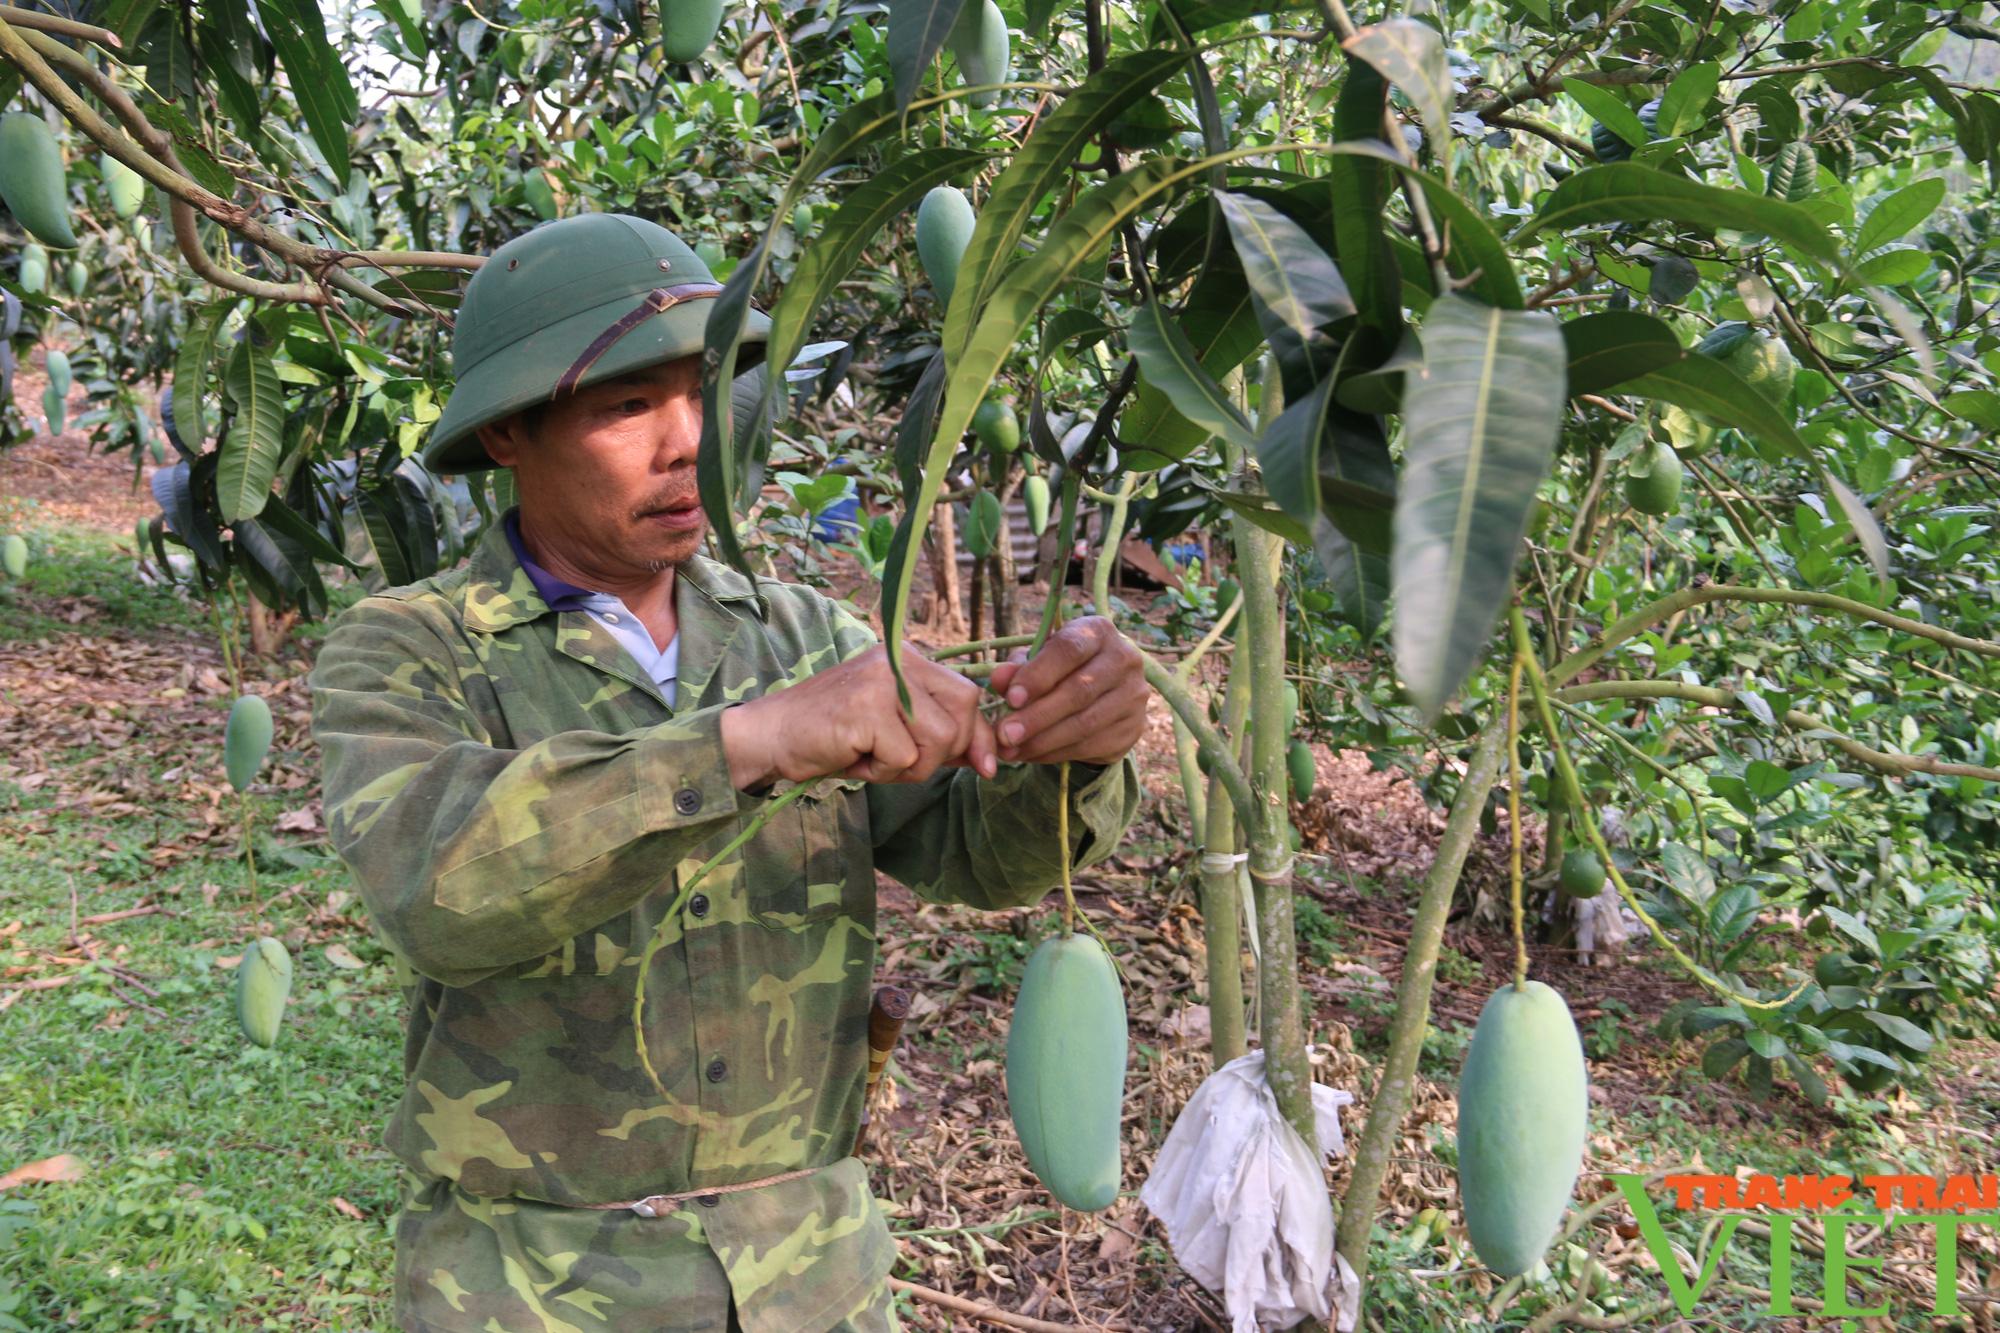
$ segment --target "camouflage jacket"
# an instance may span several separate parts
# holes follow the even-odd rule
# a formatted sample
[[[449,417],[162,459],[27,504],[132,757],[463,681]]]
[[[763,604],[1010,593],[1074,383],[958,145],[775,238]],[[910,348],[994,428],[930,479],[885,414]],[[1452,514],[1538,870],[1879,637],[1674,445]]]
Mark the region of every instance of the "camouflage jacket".
[[[751,579],[698,556],[676,578],[680,667],[676,709],[610,633],[581,610],[549,611],[495,522],[461,569],[368,597],[337,618],[311,672],[314,735],[323,753],[325,822],[381,937],[410,968],[404,1092],[385,1143],[416,1177],[450,1180],[467,1195],[575,1205],[697,1190],[837,1163],[799,1181],[710,1199],[697,1232],[727,1270],[746,1329],[793,1332],[888,1269],[894,1248],[851,1149],[861,1108],[874,954],[876,868],[933,900],[1002,909],[1037,902],[1057,880],[1055,768],[1013,764],[989,782],[954,768],[921,785],[831,784],[787,807],[702,883],[675,920],[661,922],[683,876],[722,848],[763,803],[731,787],[720,739],[721,711],[867,649],[871,632],[834,602],[803,586]],[[1129,760],[1072,784],[1071,836],[1079,865],[1109,854],[1137,805],[1138,782]],[[670,1096],[663,1102],[638,1063],[632,1021],[639,954],[664,929],[646,984],[648,1054]],[[614,1213],[575,1211],[583,1235]]]

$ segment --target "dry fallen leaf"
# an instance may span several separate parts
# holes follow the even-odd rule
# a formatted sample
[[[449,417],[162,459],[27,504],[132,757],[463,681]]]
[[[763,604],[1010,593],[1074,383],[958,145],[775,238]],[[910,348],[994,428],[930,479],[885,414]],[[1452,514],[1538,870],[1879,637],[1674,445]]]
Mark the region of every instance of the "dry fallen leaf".
[[[354,1220],[365,1220],[365,1215],[359,1208],[341,1196],[333,1196],[330,1201],[334,1208],[344,1215]]]
[[[21,1166],[0,1176],[0,1192],[22,1184],[39,1182],[44,1183],[79,1181],[83,1176],[85,1168],[80,1160],[69,1154],[62,1154]]]
[[[358,970],[366,967],[366,963],[353,953],[349,947],[341,942],[327,945],[323,952],[331,964],[344,970]]]

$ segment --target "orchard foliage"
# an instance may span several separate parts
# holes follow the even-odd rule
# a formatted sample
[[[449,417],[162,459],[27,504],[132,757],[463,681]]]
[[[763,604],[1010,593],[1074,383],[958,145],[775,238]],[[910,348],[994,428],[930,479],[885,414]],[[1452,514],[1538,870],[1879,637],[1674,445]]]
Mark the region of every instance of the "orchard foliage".
[[[13,402],[15,360],[39,342],[66,349],[102,447],[161,456],[151,555],[186,554],[204,591],[240,577],[266,606],[324,610],[326,566],[397,585],[446,567],[511,498],[505,474],[433,478],[412,457],[451,388],[445,331],[477,256],[540,220],[594,208],[651,215],[696,244],[727,288],[710,313],[699,478],[721,557],[752,567],[782,548],[809,577],[823,548],[811,525],[856,482],[881,503],[850,549],[878,580],[885,638],[898,642],[935,514],[992,542],[997,504],[1019,491],[1064,538],[1093,505],[1151,543],[1228,530],[1246,586],[1259,540],[1283,543],[1283,622],[1245,587],[1238,662],[1262,662],[1250,728],[1286,733],[1270,645],[1306,684],[1301,731],[1412,770],[1434,799],[1494,819],[1510,658],[1532,657],[1543,699],[1521,699],[1520,794],[1548,817],[1548,849],[1527,890],[1545,933],[1617,935],[1640,918],[1712,992],[1667,1023],[1705,1041],[1705,1068],[1824,1100],[1830,1074],[1863,1093],[1904,1074],[1952,1030],[1992,1024],[1996,919],[1986,891],[2000,846],[1995,510],[2000,393],[1995,187],[2000,181],[2000,52],[1991,5],[1837,0],[1486,0],[1385,10],[1327,0],[728,0],[710,41],[629,0],[384,1],[335,21],[307,0],[108,0],[57,15],[0,11],[0,110],[39,121],[67,160],[60,191],[0,216],[0,444],[56,417]],[[1261,797],[1287,787],[1289,733],[1246,758],[1178,700],[1184,726],[1241,822],[1267,891],[1288,893],[1290,854]],[[1165,597],[1171,632],[1197,638],[1222,610],[1206,576]],[[773,315],[771,374],[733,375],[751,302]],[[1019,418],[1019,449],[991,446],[995,403]],[[1385,1163],[1393,1097],[1359,1149]],[[1440,930],[1456,865],[1424,887]],[[74,221],[76,248],[47,250],[53,217]],[[1823,959],[1774,942],[1803,923]],[[1289,906],[1266,950],[1289,948]]]

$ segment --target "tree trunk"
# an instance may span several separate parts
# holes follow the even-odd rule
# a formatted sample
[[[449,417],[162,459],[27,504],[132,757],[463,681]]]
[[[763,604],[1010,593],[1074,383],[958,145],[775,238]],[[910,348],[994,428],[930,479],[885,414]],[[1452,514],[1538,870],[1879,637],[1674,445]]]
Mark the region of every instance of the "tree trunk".
[[[1437,959],[1453,892],[1476,834],[1486,796],[1496,780],[1504,760],[1506,731],[1503,718],[1490,722],[1476,746],[1454,802],[1432,866],[1422,886],[1398,989],[1388,1051],[1371,1098],[1363,1131],[1355,1151],[1349,1185],[1342,1202],[1336,1248],[1362,1281],[1365,1300],[1369,1239],[1382,1188],[1401,1140],[1401,1127],[1412,1098],[1414,1077],[1426,1030]]]
[[[248,599],[248,613],[252,653],[261,658],[270,659],[282,648],[290,631],[297,622],[300,613],[295,609],[274,615],[252,592]]]
[[[1241,876],[1234,858],[1244,840],[1239,835],[1235,809],[1219,779],[1211,779],[1202,831],[1204,853],[1200,875],[1211,1027],[1211,1057],[1216,1069],[1247,1052],[1242,958]],[[1249,709],[1248,672],[1232,670],[1224,699],[1222,725],[1229,743],[1241,756],[1241,739]],[[1198,788],[1189,786],[1191,797]]]
[[[997,492],[1002,514],[1001,530],[993,558],[993,584],[994,633],[996,637],[1008,636],[1018,633],[1019,587],[1013,549],[1011,521],[1007,518],[1008,505],[1020,486],[1022,474],[1010,468]]]
[[[955,519],[951,505],[947,502],[934,507],[926,539],[929,547],[933,598],[929,628],[940,637],[951,641],[968,638],[965,617],[959,589]]]

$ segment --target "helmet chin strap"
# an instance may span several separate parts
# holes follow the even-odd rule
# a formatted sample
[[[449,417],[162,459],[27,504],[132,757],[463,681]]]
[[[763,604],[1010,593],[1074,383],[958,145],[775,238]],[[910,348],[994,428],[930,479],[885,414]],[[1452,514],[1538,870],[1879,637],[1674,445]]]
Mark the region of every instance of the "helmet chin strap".
[[[716,298],[723,291],[722,285],[713,283],[695,282],[652,289],[641,300],[639,305],[611,325],[590,344],[558,379],[550,394],[550,402],[564,394],[574,392],[585,375],[620,339],[652,317],[686,301]]]

